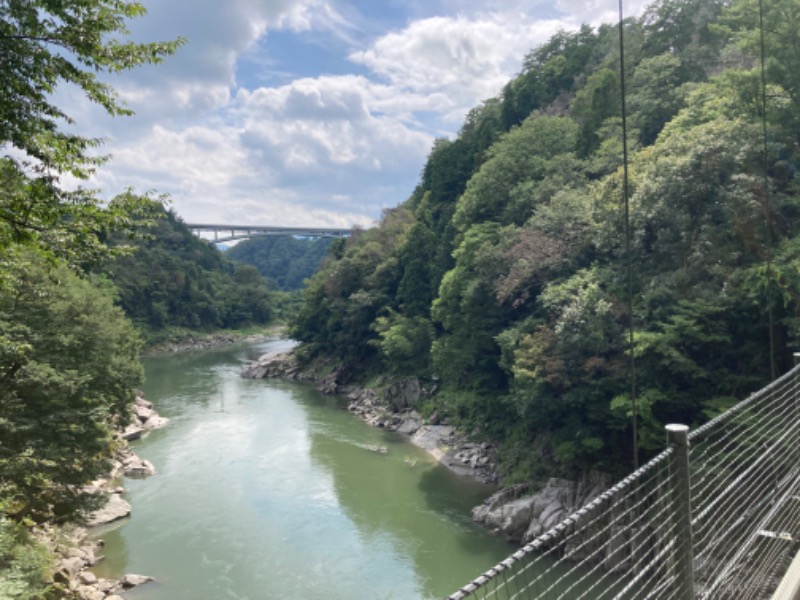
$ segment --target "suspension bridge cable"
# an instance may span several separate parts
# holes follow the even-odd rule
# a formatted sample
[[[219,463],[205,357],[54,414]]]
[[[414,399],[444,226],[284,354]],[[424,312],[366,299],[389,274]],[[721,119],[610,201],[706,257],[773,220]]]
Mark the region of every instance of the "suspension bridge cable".
[[[634,470],[638,469],[639,463],[638,436],[638,421],[636,377],[634,322],[633,295],[633,283],[630,224],[629,176],[628,163],[626,93],[624,42],[624,21],[623,0],[619,0],[619,35],[620,79],[622,126],[623,165],[623,180],[625,243],[629,321],[628,331],[630,392],[631,396],[633,456],[633,462]]]
[[[774,327],[772,280],[772,230],[771,207],[768,174],[769,163],[768,148],[767,113],[766,87],[767,83],[765,63],[764,7],[763,0],[759,0],[760,61],[761,75],[761,112],[763,143],[763,181],[765,210],[766,232],[767,274],[767,296],[769,339],[769,355],[771,379],[776,379]]]

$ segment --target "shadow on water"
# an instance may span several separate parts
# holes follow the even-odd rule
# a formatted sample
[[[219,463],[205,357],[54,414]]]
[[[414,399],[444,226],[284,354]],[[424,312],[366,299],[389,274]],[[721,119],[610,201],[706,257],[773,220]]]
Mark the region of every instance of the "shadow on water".
[[[411,444],[405,437],[364,426],[356,428],[344,437],[336,427],[313,427],[311,433],[311,459],[331,475],[337,499],[364,538],[387,540],[399,554],[410,559],[425,597],[442,597],[500,560],[514,549],[504,541],[493,537],[471,521],[470,510],[492,492],[492,488],[449,472],[425,452]],[[386,453],[372,451],[373,447],[386,447]],[[354,419],[345,413],[342,417]]]
[[[477,529],[483,534],[487,533],[482,527],[470,521],[466,523],[464,515],[471,515],[471,510],[485,499],[495,488],[468,479],[451,472],[442,466],[425,471],[419,478],[418,487],[426,503],[432,512],[451,515],[460,533],[456,539],[463,550],[473,554],[483,554],[485,545],[481,535],[476,532]],[[469,491],[454,498],[452,490],[460,488]],[[517,548],[512,544],[508,542],[507,547],[509,554]],[[506,542],[498,537],[498,541]]]

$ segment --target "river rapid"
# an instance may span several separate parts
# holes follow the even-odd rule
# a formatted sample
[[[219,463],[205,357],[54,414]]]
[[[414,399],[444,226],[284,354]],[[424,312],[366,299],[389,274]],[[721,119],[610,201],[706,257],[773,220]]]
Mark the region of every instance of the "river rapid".
[[[146,357],[144,394],[171,423],[133,444],[136,452],[156,465],[157,475],[145,480],[126,480],[126,497],[132,506],[133,517],[98,534],[106,543],[106,559],[95,571],[101,576],[118,577],[125,573],[149,574],[157,580],[128,593],[127,598],[205,600],[239,599],[348,600],[442,598],[507,556],[514,548],[471,522],[469,512],[494,489],[451,473],[402,436],[370,427],[344,409],[340,399],[323,396],[310,386],[295,382],[241,379],[240,367],[264,353],[286,347],[288,342],[273,341],[208,351]],[[387,448],[386,454],[370,450],[377,445]]]

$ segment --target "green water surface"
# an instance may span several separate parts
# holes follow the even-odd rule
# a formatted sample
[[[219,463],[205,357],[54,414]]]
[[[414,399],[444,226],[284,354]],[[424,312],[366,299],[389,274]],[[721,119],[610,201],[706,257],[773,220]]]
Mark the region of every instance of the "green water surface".
[[[107,544],[98,574],[113,578],[129,572],[151,575],[157,580],[126,595],[138,599],[262,599],[333,600],[442,598],[507,556],[514,549],[470,522],[469,510],[494,490],[451,473],[402,436],[372,428],[342,408],[341,401],[320,395],[310,386],[290,382],[242,379],[239,374],[243,363],[286,343],[276,341],[209,352],[156,356],[146,359],[146,395],[170,424],[134,444],[137,453],[155,464],[158,474],[146,480],[126,480],[126,496],[133,508],[133,518],[99,533]],[[368,450],[369,445],[386,446],[386,455]]]

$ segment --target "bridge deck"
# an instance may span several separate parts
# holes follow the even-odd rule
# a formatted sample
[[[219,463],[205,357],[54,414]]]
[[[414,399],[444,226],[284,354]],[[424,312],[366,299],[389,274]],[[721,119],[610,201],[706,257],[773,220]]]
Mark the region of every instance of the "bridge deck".
[[[291,236],[320,238],[325,237],[332,238],[347,237],[352,233],[351,229],[315,227],[295,227],[273,226],[243,225],[211,224],[199,224],[185,223],[192,233],[198,236],[202,233],[213,233],[215,237],[211,241],[215,243],[240,239],[244,239],[256,236]]]

